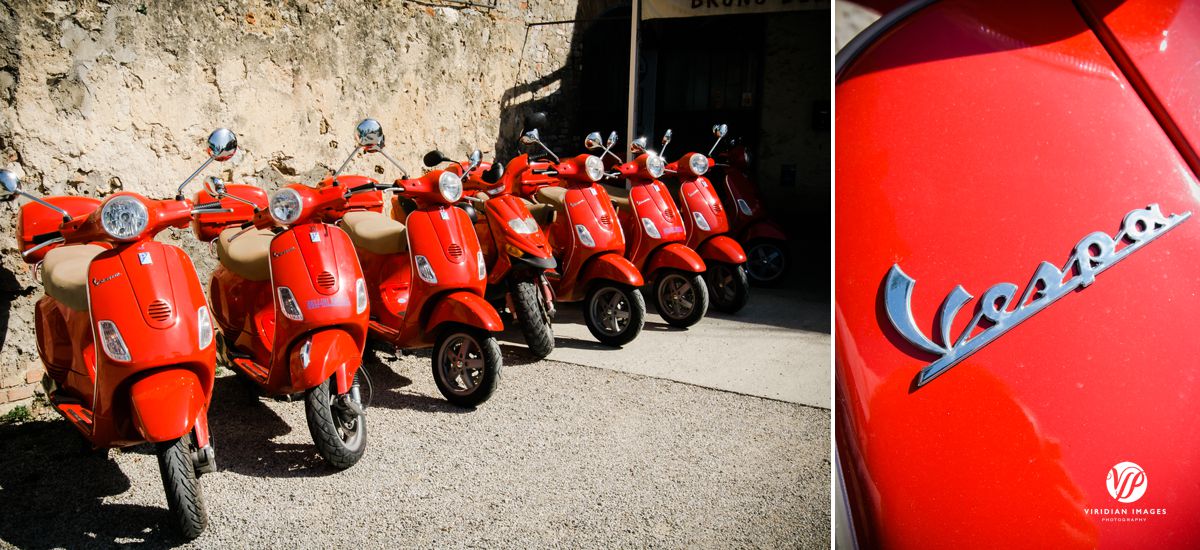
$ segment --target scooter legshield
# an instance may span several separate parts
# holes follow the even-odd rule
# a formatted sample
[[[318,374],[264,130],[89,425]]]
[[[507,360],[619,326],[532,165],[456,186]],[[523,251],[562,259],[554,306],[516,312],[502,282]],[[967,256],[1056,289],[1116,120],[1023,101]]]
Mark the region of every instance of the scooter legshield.
[[[437,298],[437,303],[433,306],[426,326],[430,327],[426,333],[435,334],[439,329],[440,325],[450,322],[469,325],[491,332],[503,332],[503,323],[494,307],[479,295],[465,291],[453,291]]]
[[[130,388],[130,404],[135,426],[144,439],[151,442],[171,441],[186,434],[192,429],[198,418],[204,411],[207,400],[199,379],[195,373],[189,370],[180,368],[156,371],[134,382]]]
[[[702,243],[697,251],[701,257],[707,261],[712,261],[733,264],[739,264],[747,262],[747,257],[743,248],[738,242],[724,235],[717,235]]]
[[[706,267],[703,260],[697,252],[680,243],[669,243],[654,251],[646,263],[645,270],[646,274],[653,274],[664,268],[674,269],[682,271],[701,273],[705,271]]]
[[[341,329],[329,329],[310,334],[307,338],[298,338],[289,355],[292,383],[293,388],[311,388],[317,386],[336,374],[337,393],[341,394],[348,390],[355,374],[362,363],[362,354],[358,345],[350,334]]]
[[[605,253],[593,257],[582,271],[582,275],[578,280],[583,281],[589,281],[597,279],[605,279],[635,287],[643,286],[645,281],[640,271],[627,259],[619,254],[613,253]]]

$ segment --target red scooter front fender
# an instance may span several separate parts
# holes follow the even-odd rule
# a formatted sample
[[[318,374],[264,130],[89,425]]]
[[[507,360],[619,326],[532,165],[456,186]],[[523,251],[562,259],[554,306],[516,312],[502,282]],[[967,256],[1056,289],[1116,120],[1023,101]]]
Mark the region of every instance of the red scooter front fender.
[[[361,364],[362,352],[357,342],[347,331],[339,329],[327,329],[312,334],[307,337],[297,339],[289,355],[292,383],[293,388],[313,388],[336,375],[337,394],[342,394],[348,391],[354,376]]]
[[[752,224],[743,231],[743,241],[746,242],[759,239],[770,240],[787,241],[787,237],[780,226],[773,221],[765,219]]]
[[[441,326],[447,323],[455,323],[468,325],[490,332],[503,332],[503,323],[495,309],[482,297],[474,293],[466,291],[452,291],[434,299],[435,303],[431,308],[429,318],[425,326],[429,327],[427,334],[435,334],[439,331]]]
[[[747,257],[743,248],[738,242],[725,235],[718,235],[709,239],[702,243],[697,251],[701,258],[707,261],[721,262],[732,264],[739,264],[747,262]]]
[[[699,254],[687,246],[680,243],[669,243],[652,252],[646,264],[645,272],[653,278],[654,274],[662,269],[666,268],[689,272],[703,273],[706,269],[704,262]]]
[[[615,253],[605,253],[593,257],[582,271],[581,281],[587,282],[597,279],[611,280],[618,283],[638,287],[642,286],[646,283],[641,273],[627,258]]]
[[[144,439],[151,442],[171,441],[188,433],[205,410],[207,399],[199,378],[193,371],[182,368],[170,368],[156,371],[133,382],[130,387],[130,406],[135,426]]]

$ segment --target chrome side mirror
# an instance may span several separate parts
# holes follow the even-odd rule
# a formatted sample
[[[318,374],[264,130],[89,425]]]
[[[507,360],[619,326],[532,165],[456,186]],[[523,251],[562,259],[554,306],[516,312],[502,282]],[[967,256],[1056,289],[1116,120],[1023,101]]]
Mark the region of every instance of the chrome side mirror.
[[[209,158],[180,184],[177,189],[176,200],[184,200],[183,191],[187,184],[191,181],[213,161],[227,161],[237,153],[238,148],[236,135],[230,130],[226,128],[218,128],[211,133],[208,138],[208,150]]]
[[[224,182],[220,178],[213,176],[204,179],[204,188],[212,197],[221,198],[226,194],[226,187]]]
[[[356,139],[359,146],[366,152],[375,152],[383,148],[385,144],[385,137],[380,123],[376,119],[368,118],[361,121],[356,128]]]
[[[13,172],[7,169],[0,169],[0,199],[9,199],[20,194],[21,188],[19,177]]]
[[[482,160],[482,154],[480,150],[476,149],[469,154],[468,161],[468,166],[464,172],[463,176],[465,177],[468,173],[472,171],[480,165]]]
[[[521,144],[529,145],[537,143],[540,143],[540,134],[536,128],[524,133],[520,139]]]
[[[607,139],[605,144],[606,148],[610,148],[616,143],[618,139],[618,135],[616,131],[612,131],[609,135]]]
[[[667,146],[671,140],[672,136],[672,129],[667,129],[664,134],[661,143],[660,155],[665,155],[666,150]]]
[[[707,154],[707,156],[711,157],[716,147],[720,142],[723,137],[727,134],[728,128],[726,124],[718,124],[713,126],[713,134],[717,138]]]
[[[211,159],[219,161],[225,161],[230,159],[236,154],[238,147],[236,135],[227,128],[218,128],[212,132],[208,138],[208,153]]]
[[[585,148],[589,150],[599,149],[603,148],[601,141],[601,134],[598,132],[592,132],[586,136],[584,142]]]
[[[645,137],[640,137],[633,140],[630,144],[630,151],[635,154],[641,154],[646,152],[646,148],[647,140]]]

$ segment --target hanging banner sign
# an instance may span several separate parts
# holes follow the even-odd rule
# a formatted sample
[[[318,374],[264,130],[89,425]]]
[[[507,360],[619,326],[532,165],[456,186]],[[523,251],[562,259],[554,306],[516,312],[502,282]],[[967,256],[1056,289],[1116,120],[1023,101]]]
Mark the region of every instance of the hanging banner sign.
[[[830,9],[830,0],[642,0],[642,20],[653,19],[748,14],[807,10]]]

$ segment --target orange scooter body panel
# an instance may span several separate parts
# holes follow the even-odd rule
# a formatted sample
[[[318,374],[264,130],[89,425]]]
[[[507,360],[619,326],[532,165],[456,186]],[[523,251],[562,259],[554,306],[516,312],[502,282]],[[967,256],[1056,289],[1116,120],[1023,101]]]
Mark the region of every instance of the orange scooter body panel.
[[[311,344],[305,354],[305,344],[292,345],[288,363],[290,365],[292,386],[308,388],[315,387],[335,376],[339,394],[348,391],[354,376],[361,364],[362,346],[349,332],[340,328],[333,328],[311,333],[307,339]]]
[[[593,256],[583,269],[580,281],[591,281],[600,279],[613,281],[617,283],[629,285],[635,287],[640,287],[644,285],[645,281],[640,272],[629,260],[614,252],[610,252]]]
[[[482,296],[466,291],[452,291],[438,296],[431,307],[429,317],[425,324],[430,332],[436,334],[444,324],[449,323],[465,324],[491,332],[503,332],[503,323],[498,313]]]
[[[606,191],[599,184],[583,185],[568,183],[563,207],[550,228],[550,242],[562,266],[561,277],[551,280],[557,300],[568,302],[581,300],[585,297],[587,284],[592,278],[585,276],[581,277],[584,268],[594,256],[610,252],[618,254],[624,254],[626,243],[616,212]],[[585,227],[591,236],[595,246],[587,246],[582,242],[577,226]]]
[[[672,269],[686,272],[703,273],[706,267],[700,255],[695,251],[683,244],[675,242],[663,245],[653,250],[648,258],[642,271],[648,274],[650,278],[654,278],[662,269]]]
[[[38,203],[30,202],[22,205],[18,212],[17,233],[18,249],[23,252],[38,244],[35,238],[40,235],[57,232],[63,222],[61,214]],[[51,196],[43,199],[65,210],[73,217],[90,214],[100,206],[101,200],[91,197],[69,196]],[[23,258],[26,263],[35,264],[43,259],[48,252],[62,244],[56,244],[47,246]]]
[[[700,257],[708,261],[720,262],[732,264],[741,264],[747,262],[747,256],[742,246],[735,240],[725,235],[716,235],[703,242],[696,250]]]
[[[163,386],[152,383],[134,385],[144,374],[186,371],[196,380],[199,389],[178,387],[186,397],[199,390],[201,410],[206,409],[210,400],[215,373],[215,348],[210,337],[205,348],[200,348],[199,308],[207,306],[201,286],[189,257],[179,248],[154,241],[145,240],[101,253],[89,265],[88,290],[93,334],[98,334],[97,323],[111,320],[116,326],[133,362],[120,361],[110,356],[99,343],[95,344],[95,392],[93,398],[94,423],[92,441],[98,446],[126,445],[143,441],[144,435],[134,423],[133,402],[141,403],[138,414],[156,437],[172,432],[163,426],[191,426],[196,420],[196,409],[154,406],[163,401]],[[71,377],[64,388],[82,394],[75,386],[79,378]]]

